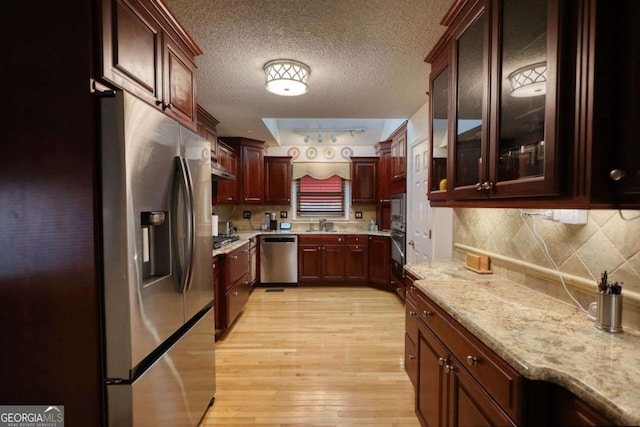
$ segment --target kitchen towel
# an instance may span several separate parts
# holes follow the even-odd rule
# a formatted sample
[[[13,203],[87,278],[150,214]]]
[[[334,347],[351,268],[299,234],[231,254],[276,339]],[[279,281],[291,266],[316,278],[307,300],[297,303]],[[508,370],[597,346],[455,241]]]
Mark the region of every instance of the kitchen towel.
[[[218,236],[218,215],[212,215],[212,236]]]

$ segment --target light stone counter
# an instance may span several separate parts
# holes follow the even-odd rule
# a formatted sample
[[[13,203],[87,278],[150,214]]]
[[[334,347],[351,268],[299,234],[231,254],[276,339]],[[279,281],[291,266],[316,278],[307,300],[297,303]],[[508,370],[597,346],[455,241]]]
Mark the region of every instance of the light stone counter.
[[[384,231],[372,231],[357,229],[346,229],[344,230],[340,230],[327,232],[313,231],[276,231],[259,231],[261,230],[252,231],[242,230],[237,233],[239,240],[218,249],[213,249],[212,255],[214,256],[228,253],[248,242],[253,237],[263,235],[356,235],[390,236],[390,232]]]
[[[443,260],[429,264],[408,265],[404,268],[419,279],[415,285],[467,329],[527,378],[534,380],[543,380],[564,386],[615,422],[625,425],[640,425],[640,332],[625,328],[624,333],[612,334],[597,329],[578,308],[521,285],[491,274],[478,274],[465,269],[461,261]]]

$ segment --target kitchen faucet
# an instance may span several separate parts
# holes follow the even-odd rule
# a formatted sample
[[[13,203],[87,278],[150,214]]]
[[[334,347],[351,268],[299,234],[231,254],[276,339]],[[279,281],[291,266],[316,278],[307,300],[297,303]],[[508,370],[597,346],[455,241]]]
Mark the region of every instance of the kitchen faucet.
[[[327,218],[319,218],[319,230],[321,231],[325,231],[326,219]]]

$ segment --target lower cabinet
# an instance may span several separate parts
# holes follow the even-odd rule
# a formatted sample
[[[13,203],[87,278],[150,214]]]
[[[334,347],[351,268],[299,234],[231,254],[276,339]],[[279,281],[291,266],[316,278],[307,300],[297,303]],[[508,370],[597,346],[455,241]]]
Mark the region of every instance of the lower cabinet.
[[[368,279],[368,236],[364,235],[346,235],[345,258],[344,257],[345,266],[345,281],[353,283],[365,283]]]
[[[259,281],[259,269],[258,271],[259,259],[258,249],[257,245],[258,239],[257,237],[252,237],[249,241],[249,273],[248,280],[251,287],[254,287]]]
[[[527,380],[512,367],[444,311],[414,285],[415,277],[408,273],[406,277],[405,369],[415,389],[416,414],[422,426],[492,426],[525,425],[583,426],[614,425],[611,421],[570,392],[560,386],[542,381]]]
[[[214,269],[216,336],[218,338],[225,334],[239,315],[243,310],[248,300],[251,289],[251,284],[250,243],[247,243],[226,254],[217,255],[214,259]]]
[[[368,239],[369,263],[368,267],[369,283],[388,290],[395,290],[390,288],[390,259],[391,255],[390,238],[385,236],[370,235]]]

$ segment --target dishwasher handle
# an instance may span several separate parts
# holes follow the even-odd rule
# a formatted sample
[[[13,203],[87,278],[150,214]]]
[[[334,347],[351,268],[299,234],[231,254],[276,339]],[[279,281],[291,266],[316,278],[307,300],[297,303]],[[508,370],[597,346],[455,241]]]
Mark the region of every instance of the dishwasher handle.
[[[292,236],[288,237],[262,237],[261,241],[264,243],[296,243],[296,237],[290,237]]]

